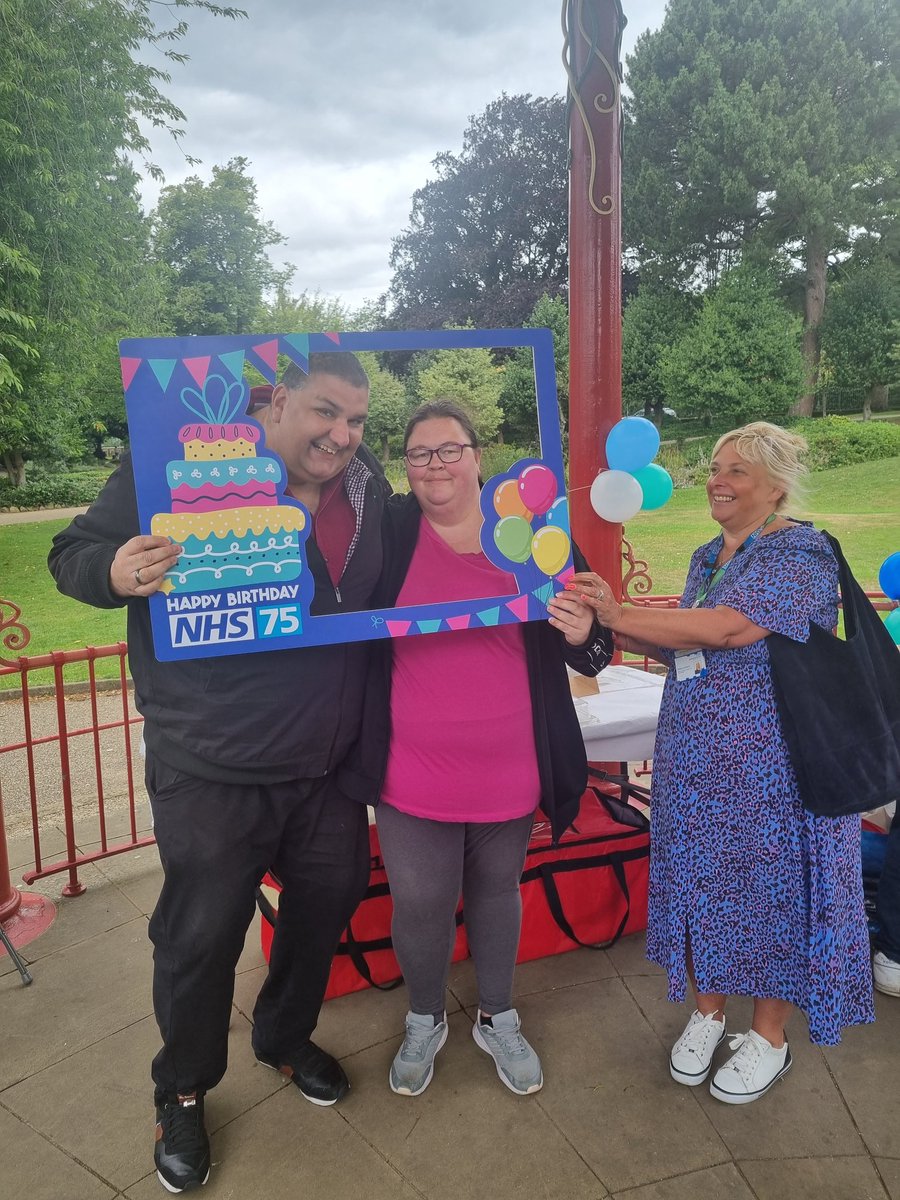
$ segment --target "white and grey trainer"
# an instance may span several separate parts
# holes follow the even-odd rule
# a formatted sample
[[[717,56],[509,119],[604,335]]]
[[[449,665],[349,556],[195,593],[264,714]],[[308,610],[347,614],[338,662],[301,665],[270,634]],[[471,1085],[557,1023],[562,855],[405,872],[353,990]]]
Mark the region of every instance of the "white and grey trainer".
[[[408,1012],[406,1018],[406,1032],[404,1040],[391,1066],[389,1077],[390,1088],[397,1094],[411,1096],[420,1095],[428,1086],[434,1074],[434,1059],[446,1041],[448,1034],[448,1026],[445,1013],[444,1020],[436,1023],[433,1016]]]
[[[710,1093],[722,1102],[733,1104],[744,1104],[752,1102],[759,1098],[791,1068],[792,1060],[787,1041],[781,1048],[774,1048],[769,1041],[752,1029],[748,1033],[735,1036],[729,1043],[731,1049],[737,1051],[716,1073],[710,1086]]]
[[[674,1045],[670,1055],[670,1072],[673,1079],[686,1086],[696,1086],[704,1082],[710,1071],[714,1052],[726,1035],[726,1026],[724,1016],[719,1020],[715,1014],[703,1015],[695,1011],[681,1035]]]
[[[479,1015],[473,1026],[473,1036],[477,1045],[494,1059],[499,1078],[512,1091],[522,1096],[539,1091],[543,1084],[542,1068],[539,1057],[521,1033],[521,1023],[516,1009],[510,1009],[490,1017],[490,1024],[485,1023]]]

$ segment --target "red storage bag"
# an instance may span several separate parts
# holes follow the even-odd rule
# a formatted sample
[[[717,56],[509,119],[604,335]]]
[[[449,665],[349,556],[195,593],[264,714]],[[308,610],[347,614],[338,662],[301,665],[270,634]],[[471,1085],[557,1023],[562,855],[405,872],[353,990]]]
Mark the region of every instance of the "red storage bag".
[[[392,912],[392,902],[380,850],[376,826],[371,825],[369,829],[371,862],[369,888],[341,938],[330,972],[325,1000],[373,986],[382,990],[390,990],[402,983],[402,975],[392,947],[390,931]],[[277,899],[281,884],[269,873],[265,878],[257,898],[262,917],[261,928],[261,943],[264,956],[268,963],[277,912]],[[469,956],[461,910],[457,915],[458,926],[452,961],[458,961]]]
[[[641,811],[625,802],[624,795],[645,796],[642,788],[591,771],[597,782],[583,795],[578,818],[554,849],[549,822],[537,820],[530,840],[521,882],[523,917],[517,961],[522,962],[583,947],[605,949],[623,935],[646,928],[649,867],[649,822]],[[367,893],[343,934],[332,964],[325,999],[372,987],[388,991],[403,982],[390,937],[392,904],[375,825],[370,826],[371,871]],[[263,954],[268,962],[277,912],[278,881],[270,874],[265,878],[257,898],[262,916],[261,935]],[[469,956],[462,909],[457,912],[457,932],[452,961],[459,961]]]
[[[522,930],[517,961],[522,962],[583,947],[606,949],[622,935],[646,929],[649,870],[649,823],[642,812],[618,799],[618,788],[590,787],[582,798],[578,819],[553,849],[548,823],[536,823],[526,856],[521,885],[523,911]]]

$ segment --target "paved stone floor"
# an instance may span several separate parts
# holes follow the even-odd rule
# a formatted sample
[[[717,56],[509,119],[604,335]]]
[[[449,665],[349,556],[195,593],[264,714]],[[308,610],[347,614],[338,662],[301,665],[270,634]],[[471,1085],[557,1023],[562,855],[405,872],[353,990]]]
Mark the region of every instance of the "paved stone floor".
[[[519,967],[516,1000],[528,1034],[543,1055],[546,1082],[541,1094],[521,1099],[506,1091],[470,1036],[476,994],[470,962],[453,967],[449,1005],[451,1033],[428,1092],[416,1100],[394,1096],[387,1087],[387,1071],[402,1031],[405,1002],[403,992],[362,992],[326,1004],[316,1038],[342,1060],[353,1082],[351,1094],[335,1109],[315,1108],[252,1059],[248,1018],[264,971],[254,924],[241,961],[235,996],[230,1071],[206,1102],[215,1164],[203,1200],[465,1200],[472,1198],[544,1200],[900,1200],[900,1002],[879,995],[877,1025],[849,1031],[842,1046],[824,1051],[809,1045],[801,1018],[793,1023],[794,1070],[762,1102],[733,1108],[713,1100],[705,1088],[687,1089],[669,1080],[666,1051],[689,1013],[666,1003],[662,975],[645,961],[641,936],[626,939],[608,952],[579,951]],[[83,872],[89,891],[79,899],[60,899],[62,878],[48,880],[42,889],[59,901],[59,914],[51,929],[24,949],[36,982],[24,989],[9,959],[0,957],[0,1187],[4,1196],[34,1200],[143,1200],[164,1195],[152,1169],[152,1112],[148,1065],[158,1041],[150,1004],[151,956],[146,927],[161,877],[154,849],[113,857]],[[28,841],[21,837],[10,844],[16,879],[29,859]],[[747,1005],[737,1004],[729,1020],[736,1029],[747,1019]]]

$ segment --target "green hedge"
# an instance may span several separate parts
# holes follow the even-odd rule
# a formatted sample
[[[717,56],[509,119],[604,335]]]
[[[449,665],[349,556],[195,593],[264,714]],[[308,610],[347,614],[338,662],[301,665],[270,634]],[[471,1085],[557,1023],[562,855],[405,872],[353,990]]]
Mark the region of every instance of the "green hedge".
[[[855,421],[839,415],[817,419],[808,419],[797,422],[792,428],[806,439],[809,445],[808,464],[811,470],[821,470],[881,459],[900,455],[900,425],[883,420]]]
[[[834,417],[798,420],[788,427],[803,436],[809,445],[808,465],[812,472],[892,457],[900,455],[900,424],[875,420],[864,422],[834,415]],[[656,461],[670,472],[677,488],[703,484],[707,478],[709,460],[718,436],[712,435],[701,438],[662,444]]]
[[[25,487],[15,488],[7,479],[0,479],[0,510],[8,509],[31,510],[83,506],[89,505],[95,499],[109,475],[109,469],[91,468],[50,474],[35,468]]]

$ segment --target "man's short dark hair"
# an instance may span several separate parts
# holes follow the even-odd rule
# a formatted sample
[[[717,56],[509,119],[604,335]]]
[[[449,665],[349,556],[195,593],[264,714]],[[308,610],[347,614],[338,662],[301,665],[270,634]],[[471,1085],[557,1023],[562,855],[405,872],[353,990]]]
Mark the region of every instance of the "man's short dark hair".
[[[312,376],[326,374],[338,378],[353,387],[369,389],[369,380],[367,374],[356,356],[351,352],[317,352],[309,355],[309,372],[305,371],[295,363],[290,363],[284,371],[281,378],[282,385],[289,390],[297,390],[303,388]]]

